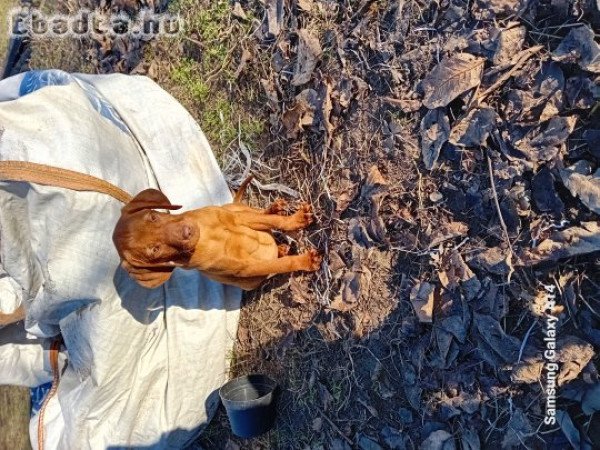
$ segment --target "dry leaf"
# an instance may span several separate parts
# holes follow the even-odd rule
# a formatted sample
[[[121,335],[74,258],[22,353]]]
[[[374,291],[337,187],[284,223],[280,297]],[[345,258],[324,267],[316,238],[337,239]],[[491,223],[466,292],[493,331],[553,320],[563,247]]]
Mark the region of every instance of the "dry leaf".
[[[298,0],[297,3],[298,8],[299,8],[304,11],[309,11],[312,9],[314,2],[313,4],[313,0]]]
[[[314,419],[312,423],[312,430],[318,433],[319,432],[321,431],[323,423],[322,419],[319,417],[318,417]]]
[[[539,121],[543,122],[553,118],[559,114],[563,109],[564,105],[564,99],[565,79],[564,74],[559,64],[552,62],[544,62],[535,77],[534,96],[538,105],[542,105],[539,115]],[[532,115],[531,120],[536,123],[536,117]]]
[[[344,302],[352,304],[357,302],[360,300],[361,288],[361,277],[360,273],[354,272],[348,272],[343,276],[342,280],[341,295]]]
[[[532,315],[533,315],[539,318],[545,318],[548,313],[554,316],[558,316],[564,312],[564,306],[556,304],[549,309],[547,308],[549,297],[549,292],[545,289],[539,288],[534,296],[527,295],[526,298],[528,301],[528,307]]]
[[[268,105],[272,111],[278,111],[279,105],[279,99],[277,91],[273,80],[269,79],[261,79],[260,81],[268,100]]]
[[[497,126],[500,119],[497,113],[491,108],[473,109],[465,118],[455,125],[450,134],[449,140],[452,144],[463,147],[475,147],[485,145],[490,134]]]
[[[498,368],[506,364],[511,364],[517,361],[519,351],[521,343],[517,338],[506,333],[503,329],[498,320],[488,315],[475,313],[473,315],[473,323],[477,331],[478,337],[478,342],[477,349],[482,358],[494,367]]]
[[[578,429],[573,422],[568,412],[561,410],[556,410],[556,420],[560,427],[563,434],[567,439],[573,449],[590,450],[593,448],[583,429]]]
[[[588,387],[582,397],[582,408],[583,412],[587,415],[591,415],[600,410],[600,383],[596,384]]]
[[[355,308],[358,304],[348,304],[344,302],[341,298],[341,296],[338,296],[330,303],[329,308],[335,310],[342,312],[346,312],[351,310]]]
[[[536,163],[553,160],[561,151],[568,138],[573,131],[578,117],[574,115],[566,117],[555,117],[549,121],[547,125],[538,127],[530,131],[521,139],[517,138],[513,139],[513,143],[515,147],[526,155],[531,162]]]
[[[329,308],[344,312],[352,309],[356,307],[361,296],[361,274],[357,272],[348,272],[343,276],[340,291],[331,303]]]
[[[492,60],[495,66],[509,63],[514,56],[522,49],[527,33],[526,28],[521,26],[517,26],[515,27],[501,30],[498,36],[496,47]]]
[[[589,151],[593,156],[600,160],[600,130],[596,129],[589,129],[584,131],[583,137],[588,145]]]
[[[360,247],[369,248],[375,246],[375,242],[368,231],[363,218],[357,218],[355,217],[350,220],[348,228],[348,237],[351,242]]]
[[[343,192],[337,197],[336,202],[336,211],[338,214],[341,213],[346,210],[350,203],[352,199],[352,196],[347,192]]]
[[[475,277],[474,274],[464,261],[461,255],[456,250],[452,250],[451,254],[444,263],[445,269],[440,271],[439,276],[440,281],[443,287],[449,290],[452,290],[459,287],[460,282],[463,282]]]
[[[422,86],[424,93],[423,103],[427,108],[432,109],[446,106],[458,96],[480,84],[485,60],[467,53],[461,53],[445,59],[438,64],[425,78],[422,82]]]
[[[506,431],[502,440],[502,450],[508,450],[516,448],[523,447],[524,442],[526,442],[528,437],[534,434],[534,429],[527,416],[522,410],[517,408],[512,414],[508,423]]]
[[[592,345],[574,336],[566,336],[563,338],[559,338],[556,344],[556,355],[555,362],[560,363],[560,370],[557,376],[557,384],[560,386],[576,379],[584,368],[595,355],[595,353]],[[524,359],[522,362],[515,367],[511,376],[512,381],[518,383],[536,383],[540,381],[546,361],[542,352],[538,350],[535,355]]]
[[[347,267],[345,263],[337,251],[332,250],[329,254],[329,264],[328,262],[329,269],[333,274],[336,279],[336,273]]]
[[[286,132],[288,138],[295,139],[303,127],[312,126],[314,122],[315,115],[315,111],[318,105],[318,93],[312,89],[306,89],[297,96],[292,107],[284,112],[281,120]]]
[[[297,277],[291,276],[289,281],[289,285],[290,291],[292,295],[292,301],[296,304],[304,304],[310,301],[310,297],[308,291],[307,286],[299,282]]]
[[[532,139],[531,138],[530,144],[537,147],[550,146],[556,146],[564,143],[567,139],[574,129],[577,120],[577,116],[570,116],[566,117],[557,117],[551,120],[544,132],[539,134]]]
[[[565,96],[569,107],[573,109],[588,109],[594,106],[595,102],[600,98],[600,89],[590,78],[583,76],[576,76],[566,79]],[[586,130],[584,133],[584,139],[586,139],[586,133],[591,130]]]
[[[381,197],[381,194],[372,198],[371,204],[371,208],[370,221],[367,227],[367,232],[375,241],[383,244],[387,242],[386,236],[387,232],[383,218],[379,215],[380,209],[380,203],[377,199]]]
[[[469,264],[475,267],[497,275],[507,275],[511,272],[510,257],[511,254],[509,250],[504,250],[497,247],[491,247],[474,256],[469,260]]]
[[[112,0],[111,5],[114,9],[119,11],[123,11],[129,14],[133,14],[139,10],[138,0]]]
[[[564,107],[564,99],[565,77],[560,65],[554,62],[543,62],[540,68],[534,76],[532,88],[524,90],[512,90],[507,93],[507,103],[505,107],[505,113],[508,120],[537,126],[542,122],[551,119],[560,113]]]
[[[299,40],[297,60],[292,81],[291,80],[292,85],[297,86],[307,83],[310,81],[312,73],[319,61],[322,51],[320,43],[318,38],[314,36],[306,29],[302,29],[298,31]]]
[[[453,438],[451,434],[444,430],[438,430],[433,432],[421,443],[420,450],[455,450],[455,446]]]
[[[349,78],[343,77],[338,83],[334,91],[333,96],[338,104],[343,109],[347,109],[350,105],[351,100],[353,99],[355,95],[354,88],[355,82]]]
[[[244,48],[242,53],[238,67],[235,72],[234,74],[234,78],[237,79],[241,74],[246,67],[248,63],[252,60],[252,53],[245,48]]]
[[[557,193],[554,185],[555,183],[552,173],[545,165],[532,179],[531,186],[532,197],[538,210],[542,212],[551,212],[556,215],[560,215],[564,209],[564,205]]]
[[[331,145],[332,134],[334,130],[334,126],[331,122],[331,116],[333,108],[332,99],[332,82],[330,77],[325,76],[321,84],[320,93],[321,104],[320,111],[321,113],[319,118],[320,124],[320,130],[326,131],[325,137],[327,147]]]
[[[534,93],[531,91],[525,91],[517,89],[512,89],[507,93],[504,108],[504,115],[509,121],[520,122],[529,117],[529,112],[538,106],[538,101],[534,97]]]
[[[446,241],[457,237],[466,236],[469,230],[469,226],[463,222],[455,221],[438,226],[433,232],[430,237],[431,241],[428,248],[433,248]]]
[[[423,118],[420,125],[421,145],[421,151],[425,167],[429,170],[433,169],[436,163],[443,145],[448,139],[450,132],[449,120],[443,108],[437,108],[429,111]]]
[[[541,242],[536,248],[524,251],[520,263],[527,266],[536,264],[547,261],[555,261],[565,258],[600,251],[600,221],[598,222],[583,222],[580,227],[574,227],[561,231],[554,231],[549,238]]]
[[[267,0],[266,7],[267,13],[267,17],[268,31],[274,38],[278,37],[281,31],[283,25],[283,21],[284,9],[283,0]]]
[[[420,322],[427,323],[432,323],[434,304],[434,297],[435,285],[427,282],[423,282],[414,286],[410,294],[410,300],[417,315]]]
[[[591,174],[591,164],[587,161],[581,160],[569,168],[560,170],[561,178],[564,184],[569,190],[574,197],[578,197],[585,206],[596,213],[600,215],[600,169],[596,170],[595,174]]]
[[[472,429],[467,429],[463,431],[461,438],[462,450],[480,450],[481,448],[480,438],[475,430],[471,428]]]
[[[379,415],[376,409],[363,400],[359,398],[358,397],[358,402],[362,404],[370,413],[372,416],[377,418],[380,416]],[[375,442],[363,435],[359,440],[361,442],[368,441],[363,445],[360,446],[363,448],[373,448],[372,446]]]
[[[513,15],[519,11],[522,7],[529,2],[526,0],[476,0],[473,5],[472,13],[474,18],[478,20],[490,20],[499,17],[505,17],[509,15]]]
[[[583,25],[578,27],[573,28],[563,40],[552,54],[552,58],[558,61],[577,63],[583,69],[595,73],[600,73],[600,46],[594,41],[594,31],[587,25]]]
[[[388,184],[375,164],[369,170],[369,172],[361,189],[361,199],[368,199],[382,190]]]
[[[243,8],[240,3],[236,1],[233,6],[232,11],[232,15],[242,20],[246,20],[247,16]]]

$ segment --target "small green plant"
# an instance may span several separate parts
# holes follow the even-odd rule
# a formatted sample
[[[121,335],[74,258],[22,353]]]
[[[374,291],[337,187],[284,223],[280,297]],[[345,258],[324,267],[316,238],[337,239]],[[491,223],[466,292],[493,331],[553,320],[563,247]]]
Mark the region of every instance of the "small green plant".
[[[219,156],[223,150],[238,139],[250,143],[254,142],[264,130],[264,120],[257,118],[250,114],[248,106],[257,99],[254,90],[232,92],[232,84],[236,82],[233,72],[231,57],[239,42],[240,34],[247,32],[245,25],[233,27],[230,22],[231,6],[228,0],[218,0],[210,3],[194,0],[176,0],[171,3],[169,8],[171,12],[180,14],[185,24],[185,31],[180,43],[198,46],[198,54],[193,58],[183,58],[175,62],[171,69],[170,78],[177,88],[177,96],[190,109]]]
[[[180,14],[184,21],[185,34],[183,40],[187,38],[190,42],[194,42],[201,47],[201,54],[199,63],[201,72],[205,75],[219,69],[225,65],[229,50],[234,43],[234,36],[227,32],[230,12],[230,6],[228,1],[219,0],[210,3],[209,7],[203,7],[203,3],[192,0],[176,0],[169,8],[172,12]]]
[[[183,59],[172,69],[171,76],[173,81],[182,86],[192,99],[197,102],[204,103],[210,98],[210,88],[203,80],[199,73],[198,67],[196,63],[189,59]]]
[[[226,353],[226,360],[228,361],[230,369],[230,371],[233,370],[238,362],[237,353],[236,355],[235,349],[232,349]]]
[[[332,380],[331,383],[331,392],[330,392],[333,399],[335,405],[336,405],[340,404],[342,400],[343,400],[345,395],[344,392],[345,391],[343,381],[341,380]]]

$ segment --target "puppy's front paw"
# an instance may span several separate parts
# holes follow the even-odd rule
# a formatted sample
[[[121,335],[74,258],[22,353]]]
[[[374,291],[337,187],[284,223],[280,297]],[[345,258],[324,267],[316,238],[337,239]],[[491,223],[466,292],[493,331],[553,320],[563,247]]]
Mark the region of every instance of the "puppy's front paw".
[[[284,215],[288,206],[288,202],[285,200],[281,198],[277,198],[269,207],[267,210],[267,214]]]
[[[311,205],[307,203],[303,202],[299,205],[299,209],[293,215],[294,219],[297,223],[297,228],[304,228],[309,226],[314,220],[314,218]]]
[[[302,269],[306,271],[313,272],[319,270],[323,257],[316,249],[312,249],[306,252],[301,255],[305,257],[305,267]]]

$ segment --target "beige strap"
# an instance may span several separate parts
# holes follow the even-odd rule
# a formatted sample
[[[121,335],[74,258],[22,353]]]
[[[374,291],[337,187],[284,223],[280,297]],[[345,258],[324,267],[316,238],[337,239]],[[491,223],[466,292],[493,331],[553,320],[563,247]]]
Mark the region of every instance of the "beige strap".
[[[49,356],[52,375],[52,385],[45,398],[40,409],[38,419],[38,450],[44,450],[44,417],[46,409],[50,399],[56,394],[58,387],[60,375],[59,370],[58,358],[61,345],[63,342],[61,335],[54,339],[51,345]]]
[[[128,193],[108,182],[93,176],[69,170],[31,162],[13,161],[0,161],[0,180],[11,181],[20,181],[58,187],[80,191],[92,191],[107,194],[125,204],[131,201],[133,197]]]
[[[0,312],[0,328],[21,321],[25,319],[25,310],[22,304],[13,312],[8,314]]]

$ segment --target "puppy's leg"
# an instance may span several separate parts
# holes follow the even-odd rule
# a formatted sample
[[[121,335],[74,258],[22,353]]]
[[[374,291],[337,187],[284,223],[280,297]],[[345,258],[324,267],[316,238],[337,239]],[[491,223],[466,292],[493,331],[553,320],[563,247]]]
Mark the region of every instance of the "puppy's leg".
[[[236,221],[239,225],[243,225],[258,231],[266,231],[274,229],[289,231],[305,228],[313,222],[313,217],[311,205],[303,202],[297,212],[289,216],[284,216],[272,214],[258,214],[247,212],[241,212],[236,215]]]
[[[223,205],[223,207],[229,211],[238,213],[243,212],[262,214],[272,214],[283,215],[288,204],[284,199],[278,198],[266,209],[256,208],[252,207],[242,204],[238,203],[234,203]]]
[[[290,256],[286,256],[274,260],[233,261],[223,261],[223,263],[233,271],[232,275],[240,277],[255,277],[286,273],[297,271],[308,271],[310,272],[318,270],[322,261],[322,257],[315,248],[310,250],[300,255]]]
[[[237,203],[233,203],[227,204],[221,207],[231,212],[238,213],[245,213],[264,214],[268,211],[264,209],[254,208],[243,204]]]

